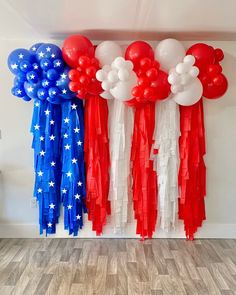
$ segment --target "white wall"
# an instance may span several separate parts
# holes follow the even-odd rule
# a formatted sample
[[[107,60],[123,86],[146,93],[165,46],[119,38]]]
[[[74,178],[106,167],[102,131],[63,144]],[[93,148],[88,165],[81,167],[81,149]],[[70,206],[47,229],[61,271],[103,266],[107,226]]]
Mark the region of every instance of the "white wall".
[[[13,78],[7,67],[7,57],[11,50],[21,47],[29,47],[39,40],[1,40],[0,75],[1,86],[0,109],[0,127],[1,131],[0,150],[0,237],[38,237],[38,209],[30,207],[34,179],[33,170],[33,153],[31,149],[31,136],[29,132],[32,110],[32,102],[26,103],[12,96],[10,91]],[[236,237],[236,41],[210,42],[213,46],[222,48],[225,53],[225,59],[223,63],[223,69],[229,81],[229,88],[227,93],[222,99],[213,101],[204,100],[207,147],[206,163],[207,169],[207,188],[206,207],[207,219],[198,233],[198,237]],[[185,237],[181,221],[176,231],[168,234],[158,231],[156,237]],[[94,238],[95,234],[91,232],[91,224],[87,223],[80,236]],[[127,233],[123,236],[135,237],[135,224],[134,222],[127,227]],[[57,237],[68,237],[67,232],[63,230],[63,219],[58,227]],[[104,236],[109,237],[114,236],[111,227],[107,225]],[[187,47],[192,42],[185,42]]]

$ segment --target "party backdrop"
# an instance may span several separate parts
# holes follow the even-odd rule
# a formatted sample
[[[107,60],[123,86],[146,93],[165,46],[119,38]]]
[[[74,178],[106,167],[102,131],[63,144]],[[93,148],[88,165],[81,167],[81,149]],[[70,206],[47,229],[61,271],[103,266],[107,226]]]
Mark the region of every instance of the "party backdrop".
[[[220,63],[224,57],[222,50],[203,43],[198,43],[190,47],[187,51],[179,41],[172,39],[161,40],[155,50],[145,41],[135,41],[128,46],[124,53],[115,42],[105,41],[95,48],[85,36],[75,35],[66,39],[61,50],[53,44],[36,44],[29,49],[17,49],[10,54],[8,61],[9,68],[15,76],[12,94],[26,101],[34,98],[34,108],[31,131],[33,135],[33,144],[35,163],[35,194],[39,203],[39,214],[40,232],[55,233],[60,211],[60,204],[64,205],[64,216],[65,228],[76,236],[83,223],[83,213],[88,211],[88,217],[92,224],[92,228],[98,235],[102,234],[109,215],[115,218],[114,232],[124,232],[128,219],[128,208],[131,203],[137,223],[136,232],[142,239],[151,238],[159,226],[167,231],[175,227],[178,218],[183,220],[187,239],[192,240],[197,229],[206,218],[204,200],[206,194],[205,143],[204,116],[202,98],[214,99],[223,95],[227,89],[227,80],[223,74]]]

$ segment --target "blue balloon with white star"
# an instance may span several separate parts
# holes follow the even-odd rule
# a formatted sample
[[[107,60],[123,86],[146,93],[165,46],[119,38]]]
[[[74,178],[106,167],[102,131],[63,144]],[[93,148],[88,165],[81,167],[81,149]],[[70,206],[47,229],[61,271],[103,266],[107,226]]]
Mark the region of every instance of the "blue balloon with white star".
[[[36,57],[38,61],[40,61],[45,58],[51,60],[49,61],[53,61],[57,59],[61,59],[62,58],[62,54],[61,49],[57,46],[53,44],[47,43],[45,43],[38,47],[38,48],[36,52]]]
[[[29,50],[31,54],[35,55],[37,51],[37,49],[44,43],[37,43],[33,45],[32,45]]]
[[[30,82],[25,82],[24,84],[24,88],[26,95],[32,99],[38,98],[37,97],[37,93],[39,89],[41,86],[40,82],[36,84],[28,83]]]
[[[25,62],[31,65],[35,60],[35,57],[26,49],[20,49],[22,48],[12,51],[8,58],[8,67],[13,74],[18,74],[20,71],[21,73],[20,64],[23,62]]]

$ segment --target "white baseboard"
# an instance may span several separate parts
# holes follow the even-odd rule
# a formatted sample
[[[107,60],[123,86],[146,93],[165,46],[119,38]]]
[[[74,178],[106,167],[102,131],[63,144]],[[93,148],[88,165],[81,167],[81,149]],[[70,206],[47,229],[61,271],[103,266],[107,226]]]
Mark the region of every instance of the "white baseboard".
[[[39,235],[39,228],[37,224],[13,224],[9,223],[7,224],[0,224],[0,238],[44,238],[46,235]],[[236,224],[226,224],[208,223],[206,221],[195,236],[195,238],[220,238],[230,239],[228,238],[236,239]],[[131,223],[127,225],[126,232],[122,234],[115,234],[112,227],[108,224],[104,229],[104,234],[99,237],[96,237],[96,235],[91,229],[91,223],[86,222],[84,228],[80,232],[77,238],[135,238],[139,239],[139,236],[135,234],[135,223]],[[156,238],[185,238],[185,235],[182,223],[180,223],[174,231],[166,232],[162,230],[157,230],[153,237]],[[57,233],[53,235],[49,235],[48,237],[53,238],[73,238],[73,236],[69,236],[67,231],[63,229],[63,224],[57,224]]]

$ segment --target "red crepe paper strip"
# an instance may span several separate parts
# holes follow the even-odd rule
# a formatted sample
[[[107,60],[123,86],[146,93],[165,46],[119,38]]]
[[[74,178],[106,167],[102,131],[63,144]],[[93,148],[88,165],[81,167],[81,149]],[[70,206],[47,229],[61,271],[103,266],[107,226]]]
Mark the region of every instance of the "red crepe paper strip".
[[[142,239],[146,237],[151,238],[155,230],[157,215],[157,175],[153,167],[153,160],[150,160],[150,154],[153,142],[153,135],[155,124],[155,103],[147,103],[141,107],[135,108],[134,129],[131,154],[133,183],[133,203],[135,215],[135,219],[137,220],[137,224],[136,233],[141,235]]]
[[[206,170],[204,162],[205,148],[205,133],[204,124],[203,103],[202,99],[192,106],[180,106],[180,122],[181,136],[179,142],[180,159],[179,180],[180,189],[179,208],[179,218],[183,220],[187,239],[193,240],[198,227],[202,226],[202,221],[206,219],[205,210],[204,198],[206,194]]]
[[[92,220],[92,228],[98,236],[102,233],[103,227],[106,223],[107,214],[110,214],[110,201],[108,200],[109,184],[109,169],[110,165],[108,131],[108,110],[107,101],[99,96],[89,96],[85,102],[85,143],[84,147],[87,176],[87,185],[86,189],[87,193],[86,199],[86,203],[88,210],[88,217],[91,222]]]

